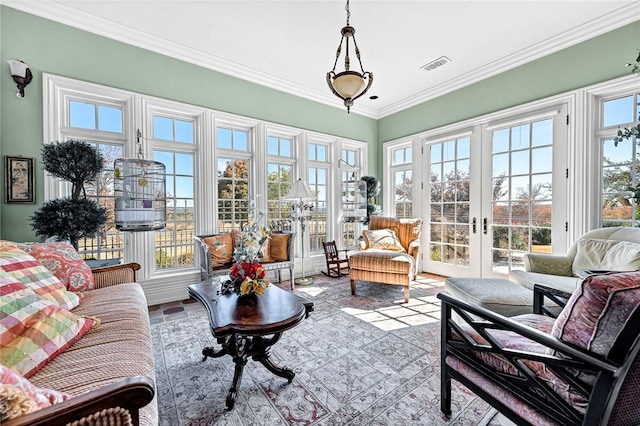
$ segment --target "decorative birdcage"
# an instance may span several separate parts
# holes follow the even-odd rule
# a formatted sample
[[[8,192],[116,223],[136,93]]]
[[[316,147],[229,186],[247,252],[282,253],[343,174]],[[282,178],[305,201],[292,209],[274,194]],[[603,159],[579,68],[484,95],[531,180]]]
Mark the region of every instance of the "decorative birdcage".
[[[160,162],[140,159],[117,159],[114,163],[115,221],[116,229],[123,231],[137,232],[163,229],[166,225],[166,197],[165,184],[166,178],[165,165]]]

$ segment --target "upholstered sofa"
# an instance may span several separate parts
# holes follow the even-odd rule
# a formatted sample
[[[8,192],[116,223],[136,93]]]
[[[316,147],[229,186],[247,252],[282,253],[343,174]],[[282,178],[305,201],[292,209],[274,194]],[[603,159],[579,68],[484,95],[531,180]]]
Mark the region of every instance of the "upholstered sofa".
[[[70,245],[63,243],[34,243],[22,244],[0,241],[0,269],[2,325],[0,331],[2,335],[0,404],[3,426],[30,425],[138,425],[155,426],[158,422],[155,394],[155,372],[147,303],[141,286],[135,282],[139,264],[122,264],[91,270]],[[54,328],[60,333],[49,333]]]
[[[235,250],[242,242],[242,232],[234,230],[230,232],[196,236],[195,240],[198,248],[201,280],[205,280],[213,277],[227,275],[231,267]],[[295,231],[280,231],[272,232],[261,250],[262,254],[261,263],[267,272],[276,271],[279,283],[281,280],[281,272],[284,268],[289,270],[291,285],[293,290],[294,248]]]
[[[352,295],[356,295],[356,281],[366,281],[403,286],[405,304],[409,301],[410,282],[416,278],[420,252],[420,238],[422,222],[421,218],[407,219],[399,219],[391,217],[371,216],[369,225],[369,229],[363,231],[359,244],[359,251],[349,256],[350,274],[350,282]]]
[[[578,274],[583,270],[610,270],[617,271],[636,270],[640,269],[640,228],[617,227],[595,229],[586,233],[573,243],[565,256],[561,256],[535,253],[528,253],[524,255],[525,270],[512,271],[510,279],[531,291],[536,283],[568,292],[572,292],[576,287]]]

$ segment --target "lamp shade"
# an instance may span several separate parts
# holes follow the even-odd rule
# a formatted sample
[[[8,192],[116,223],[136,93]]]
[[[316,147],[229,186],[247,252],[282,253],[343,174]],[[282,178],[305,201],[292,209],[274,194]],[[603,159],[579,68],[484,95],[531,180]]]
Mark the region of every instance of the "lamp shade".
[[[333,87],[338,94],[344,99],[354,99],[364,91],[366,84],[364,79],[361,74],[353,71],[344,71],[335,76],[332,82]]]
[[[307,183],[301,180],[303,179],[299,179],[293,183],[289,192],[283,199],[288,200],[307,200],[316,198],[310,189]]]
[[[28,65],[23,62],[16,60],[7,60],[8,64],[10,65],[11,75],[23,78],[26,78],[27,74]]]

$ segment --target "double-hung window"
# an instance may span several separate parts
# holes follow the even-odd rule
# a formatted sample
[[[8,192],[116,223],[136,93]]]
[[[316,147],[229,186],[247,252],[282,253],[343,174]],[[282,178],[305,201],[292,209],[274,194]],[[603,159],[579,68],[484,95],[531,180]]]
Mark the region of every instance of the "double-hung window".
[[[636,90],[625,94],[601,98],[599,104],[597,139],[600,146],[601,176],[601,223],[603,227],[618,226],[625,226],[636,227],[640,226],[640,199],[635,197],[637,189],[640,189],[640,171],[639,167],[640,157],[638,142],[635,137],[624,138],[618,142],[614,140],[619,129],[626,127],[637,126],[640,122],[640,91]]]
[[[251,174],[250,131],[246,129],[232,128],[230,126],[218,127],[216,129],[216,149],[217,155],[216,162],[217,198],[217,232],[225,232],[235,229],[241,229],[242,225],[248,218],[250,183],[249,178]]]
[[[401,146],[391,150],[391,177],[393,180],[393,205],[392,210],[397,218],[413,218],[413,183],[412,160],[412,147],[410,146]]]
[[[275,135],[267,135],[267,194],[268,212],[267,217],[270,226],[274,228],[288,228],[291,215],[291,209],[292,203],[283,199],[289,192],[291,186],[295,161],[293,157],[294,142],[294,138],[290,137],[283,137]]]
[[[308,183],[311,191],[316,198],[313,202],[314,208],[308,214],[308,225],[310,240],[310,253],[323,251],[322,243],[325,242],[327,233],[327,212],[329,188],[329,174],[330,170],[329,155],[329,145],[316,141],[308,143],[307,147],[309,164],[308,171]]]
[[[195,159],[197,149],[196,130],[198,123],[198,111],[178,107],[170,109],[165,106],[147,105],[145,113],[149,131],[143,133],[137,143],[144,151],[147,146],[153,159],[164,164],[166,169],[166,215],[167,223],[165,228],[156,231],[153,239],[155,263],[155,271],[180,268],[192,268],[195,264],[193,238],[195,234]]]

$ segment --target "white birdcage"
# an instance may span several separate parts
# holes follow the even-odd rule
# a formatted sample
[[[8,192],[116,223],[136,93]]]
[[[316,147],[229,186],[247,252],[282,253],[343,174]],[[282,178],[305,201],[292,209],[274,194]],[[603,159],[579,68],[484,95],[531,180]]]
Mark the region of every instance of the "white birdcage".
[[[115,221],[116,229],[123,231],[137,232],[163,229],[166,225],[166,216],[165,165],[160,162],[140,159],[117,159],[114,163]]]

